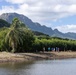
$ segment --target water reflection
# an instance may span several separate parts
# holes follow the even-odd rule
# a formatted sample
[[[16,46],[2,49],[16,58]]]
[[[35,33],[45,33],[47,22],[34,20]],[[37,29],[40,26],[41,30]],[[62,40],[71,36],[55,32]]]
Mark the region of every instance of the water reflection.
[[[63,60],[45,60],[39,61],[27,62],[25,63],[26,62],[20,63],[0,63],[0,75],[75,75],[76,73],[76,59],[67,59]]]
[[[0,63],[0,75],[29,75],[28,74],[31,75],[29,73],[27,74],[28,70],[29,68],[30,70],[33,63],[32,61],[30,62],[17,63],[11,62],[13,63]]]

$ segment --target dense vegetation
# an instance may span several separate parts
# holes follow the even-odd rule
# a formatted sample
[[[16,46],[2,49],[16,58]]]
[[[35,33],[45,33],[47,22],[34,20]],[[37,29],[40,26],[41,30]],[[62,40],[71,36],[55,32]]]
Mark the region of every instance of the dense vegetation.
[[[33,47],[34,45],[33,49],[34,51],[38,50],[39,51],[43,50],[43,47],[45,47],[45,50],[48,51],[48,47],[53,48],[55,48],[55,50],[57,46],[58,47],[60,51],[66,51],[70,50],[75,51],[76,49],[76,40],[65,39],[59,38],[54,38],[56,37],[52,38],[54,37],[49,37],[45,36],[47,37],[36,37],[35,41]]]
[[[34,35],[39,36],[50,36],[48,35],[37,31],[33,31]]]
[[[58,47],[60,51],[65,51],[69,50],[76,51],[76,40],[64,39],[56,37],[51,37],[47,35],[43,34],[39,32],[33,32],[28,28],[27,28],[25,24],[18,20],[18,18],[16,18],[12,21],[12,25],[11,23],[10,27],[6,27],[0,28],[0,50],[2,51],[17,52],[30,52],[43,51],[43,47],[45,47],[45,50],[48,51],[48,47],[53,48],[54,48]]]
[[[4,27],[9,27],[10,25],[11,24],[2,19],[0,19],[0,28],[6,26]]]
[[[1,28],[0,31],[0,50],[3,51],[16,52],[24,52],[28,50],[29,52],[31,50],[33,42],[34,42],[34,37],[32,31],[27,28],[23,23],[16,18],[12,21],[12,22],[11,26],[8,28]]]

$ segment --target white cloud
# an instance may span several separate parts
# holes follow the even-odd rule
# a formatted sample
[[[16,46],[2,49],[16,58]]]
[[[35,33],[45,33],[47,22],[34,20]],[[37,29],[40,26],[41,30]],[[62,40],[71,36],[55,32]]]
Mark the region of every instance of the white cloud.
[[[50,20],[54,20],[67,16],[71,15],[75,15],[76,13],[76,3],[75,5],[76,1],[76,0],[51,0],[47,1],[41,0],[5,0],[8,2],[14,4],[18,4],[18,8],[17,9],[13,8],[16,9],[13,11],[21,13],[29,17],[35,21],[38,21],[40,18],[41,21]],[[2,10],[4,10],[3,8]]]
[[[53,20],[54,20],[64,17],[71,15],[75,15],[76,13],[76,5],[58,5],[60,4],[56,5],[50,5],[52,6],[49,5],[45,6],[45,5],[41,3],[37,3],[36,5],[29,5],[25,3],[23,4],[21,4],[18,9],[19,12],[26,15],[27,16],[31,18],[35,21],[39,21],[39,20],[43,21],[50,20],[48,21]],[[38,4],[39,4],[39,5],[38,6]]]
[[[64,33],[69,32],[75,32],[76,34],[76,25],[72,25],[74,24],[70,25],[65,25],[54,27],[56,28],[60,31]]]
[[[25,2],[25,0],[5,0],[8,2],[14,4],[20,4]]]
[[[15,11],[13,6],[8,6],[10,7],[6,6],[2,6],[2,9],[0,9],[0,14],[4,13],[13,12]]]
[[[50,1],[46,0],[47,1],[41,0],[4,0],[6,1],[14,4],[15,2],[17,4],[26,2],[27,3],[35,3],[42,2],[48,4],[55,4],[53,5],[58,4],[76,4],[76,0],[48,0]]]

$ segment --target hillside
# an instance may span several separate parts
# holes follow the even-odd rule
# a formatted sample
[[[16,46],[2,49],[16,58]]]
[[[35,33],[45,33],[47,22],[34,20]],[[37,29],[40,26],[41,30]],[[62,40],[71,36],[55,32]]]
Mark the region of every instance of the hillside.
[[[25,16],[21,14],[13,13],[5,13],[1,15],[0,14],[0,19],[2,19],[10,23],[11,23],[13,18],[17,17],[18,18],[24,23],[25,23],[26,26],[27,24],[27,28],[28,26],[31,30],[39,32],[46,34],[50,36],[54,36],[63,38],[76,39],[76,35],[75,37],[76,33],[63,33],[57,30],[58,29],[52,30],[53,29],[45,26],[46,25],[43,26],[40,24],[36,22],[33,22],[32,20]]]
[[[0,19],[0,28],[3,27],[9,27],[10,25],[7,21]]]
[[[39,36],[50,36],[48,35],[37,31],[33,31],[34,35]]]

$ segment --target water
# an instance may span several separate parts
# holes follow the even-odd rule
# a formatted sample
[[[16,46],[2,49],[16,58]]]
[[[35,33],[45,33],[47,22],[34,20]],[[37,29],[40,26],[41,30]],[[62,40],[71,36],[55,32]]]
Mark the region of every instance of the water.
[[[0,75],[76,75],[76,59],[66,59],[62,60],[48,60],[36,61],[24,63],[0,63]]]

